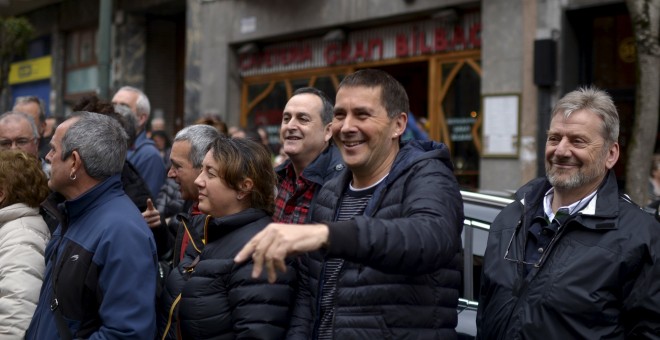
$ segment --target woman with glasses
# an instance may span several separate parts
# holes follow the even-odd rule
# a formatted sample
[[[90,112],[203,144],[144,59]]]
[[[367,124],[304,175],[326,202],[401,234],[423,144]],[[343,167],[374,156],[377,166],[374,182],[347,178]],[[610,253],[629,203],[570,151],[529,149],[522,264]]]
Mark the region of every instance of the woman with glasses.
[[[277,339],[284,338],[289,324],[290,311],[295,295],[296,271],[289,265],[275,283],[269,284],[265,276],[252,280],[252,262],[236,264],[233,259],[244,244],[271,222],[274,205],[275,176],[268,151],[261,145],[249,140],[220,137],[213,142],[202,164],[202,172],[195,181],[199,191],[199,210],[210,215],[204,227],[204,241],[202,245],[191,241],[186,251],[186,256],[168,278],[167,286],[162,299],[161,316],[159,320],[159,334],[162,339],[193,339],[228,338]]]
[[[46,197],[48,193],[47,179],[33,156],[17,150],[0,151],[0,339],[22,339],[34,312],[38,301],[45,268],[44,251],[50,236],[48,227],[39,213],[39,205]]]

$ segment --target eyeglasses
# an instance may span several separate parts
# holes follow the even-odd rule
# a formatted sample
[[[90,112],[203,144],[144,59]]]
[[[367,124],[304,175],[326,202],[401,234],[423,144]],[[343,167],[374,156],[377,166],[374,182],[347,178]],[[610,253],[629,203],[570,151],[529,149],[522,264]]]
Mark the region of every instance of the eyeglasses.
[[[6,150],[11,148],[14,144],[19,148],[24,147],[36,140],[35,139],[34,137],[32,138],[18,138],[13,140],[9,139],[0,139],[0,149]]]
[[[536,262],[528,262],[524,260],[519,260],[520,256],[516,256],[511,254],[511,247],[514,240],[519,232],[522,228],[522,224],[519,224],[516,228],[509,242],[506,250],[504,256],[504,260],[510,261],[518,264],[531,265],[537,268],[540,267],[549,251],[552,247],[556,241],[561,230],[554,234],[546,248]],[[558,222],[556,218],[550,223],[557,223],[561,226],[560,222]],[[562,216],[561,219],[566,218]],[[568,216],[567,214],[564,216]]]

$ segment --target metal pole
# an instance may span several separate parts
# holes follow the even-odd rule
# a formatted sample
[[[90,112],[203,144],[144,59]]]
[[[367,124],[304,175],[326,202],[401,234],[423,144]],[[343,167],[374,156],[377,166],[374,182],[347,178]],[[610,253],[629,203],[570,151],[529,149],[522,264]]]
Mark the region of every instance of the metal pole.
[[[110,65],[111,28],[112,22],[112,9],[113,7],[112,0],[100,0],[99,25],[99,45],[98,68],[98,84],[99,98],[106,100],[109,100]]]

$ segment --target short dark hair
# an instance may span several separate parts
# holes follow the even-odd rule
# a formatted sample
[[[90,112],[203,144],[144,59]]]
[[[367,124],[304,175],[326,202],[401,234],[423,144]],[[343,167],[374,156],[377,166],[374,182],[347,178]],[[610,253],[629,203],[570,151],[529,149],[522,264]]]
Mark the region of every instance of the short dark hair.
[[[320,113],[321,118],[324,126],[332,122],[333,116],[333,112],[334,104],[326,94],[322,91],[316,88],[312,87],[303,87],[294,91],[292,97],[297,95],[304,94],[311,94],[315,95],[321,99],[322,105],[322,110]]]
[[[219,164],[219,173],[229,187],[237,191],[241,191],[239,185],[244,179],[249,178],[253,181],[253,188],[248,194],[252,208],[261,209],[272,215],[275,201],[274,192],[276,184],[275,174],[271,162],[271,155],[262,144],[243,138],[236,138],[218,137],[213,142],[210,150],[214,158]]]
[[[339,85],[338,90],[344,87],[358,87],[381,88],[381,103],[386,110],[389,118],[393,118],[402,112],[409,113],[409,99],[405,90],[398,81],[385,71],[374,69],[364,69],[355,72],[344,78]]]

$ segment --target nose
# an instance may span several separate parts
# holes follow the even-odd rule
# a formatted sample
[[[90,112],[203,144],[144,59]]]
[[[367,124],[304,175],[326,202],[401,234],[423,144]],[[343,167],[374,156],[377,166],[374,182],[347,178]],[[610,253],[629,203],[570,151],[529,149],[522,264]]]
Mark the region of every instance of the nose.
[[[197,187],[201,188],[204,187],[204,182],[202,178],[203,174],[204,173],[200,173],[200,175],[195,179],[194,183]]]
[[[555,154],[558,156],[562,157],[566,157],[570,156],[570,143],[568,139],[569,138],[563,137],[557,145],[555,149]]]
[[[336,127],[341,133],[346,133],[354,131],[357,120],[353,115],[349,113],[349,114],[346,115],[344,119],[339,122],[338,123],[339,127]],[[333,130],[335,127],[336,126],[334,126],[336,122],[333,122],[332,126]]]
[[[175,178],[176,176],[175,170],[174,170],[173,166],[169,166],[171,167],[169,168],[167,174],[168,178]]]

